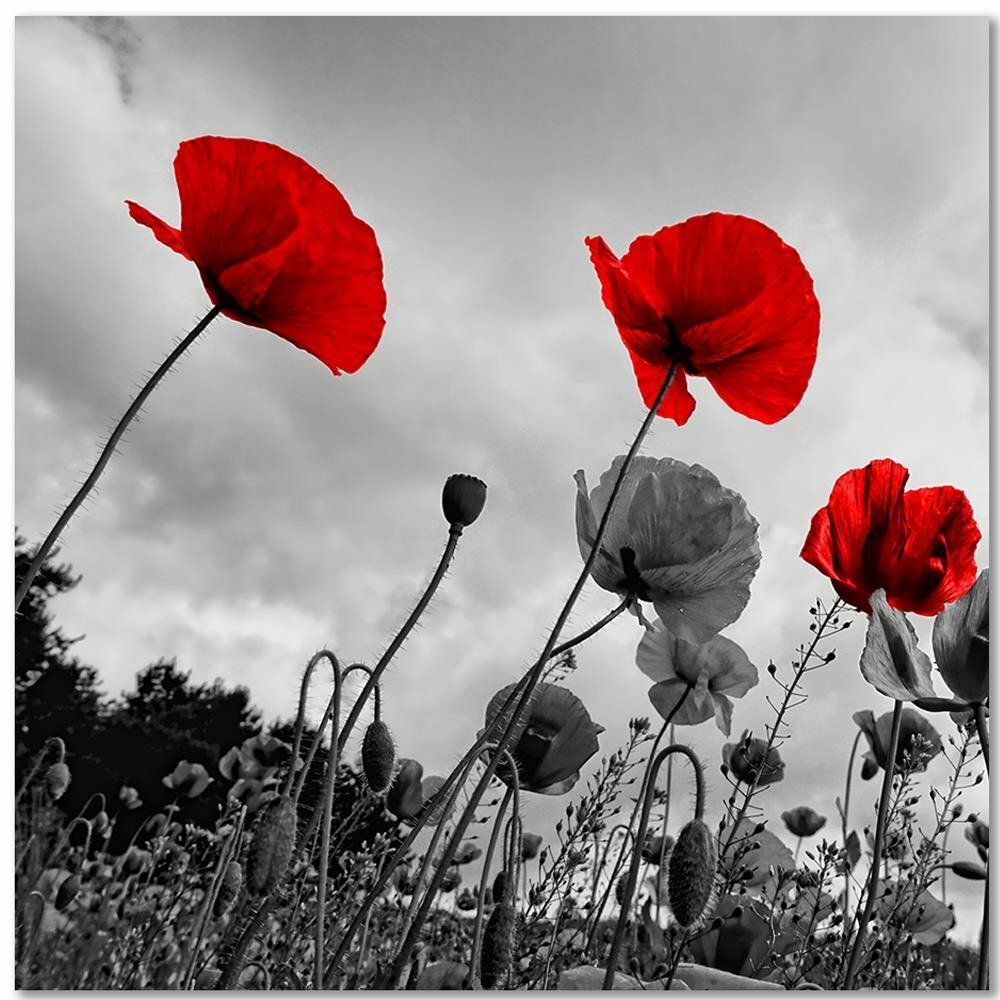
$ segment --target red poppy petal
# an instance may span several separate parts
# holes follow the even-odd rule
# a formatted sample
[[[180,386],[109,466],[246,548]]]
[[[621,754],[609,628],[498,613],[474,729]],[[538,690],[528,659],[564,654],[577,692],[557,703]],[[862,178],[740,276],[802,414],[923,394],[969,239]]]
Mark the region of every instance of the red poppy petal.
[[[183,236],[181,232],[167,224],[143,207],[132,201],[126,200],[130,215],[134,221],[151,229],[156,239],[174,251],[189,260],[192,258],[185,245]]]
[[[975,582],[977,571],[975,551],[981,535],[968,500],[963,492],[950,485],[909,491],[903,497],[906,527],[906,541],[898,560],[895,576],[896,582],[889,594],[889,603],[894,607],[926,615],[938,614],[949,603],[964,595]]]
[[[841,596],[863,610],[869,610],[868,599],[873,591],[883,584],[888,560],[901,543],[903,536],[903,489],[909,473],[906,468],[890,460],[874,460],[865,468],[851,470],[840,476],[833,487],[828,505],[815,514],[800,556],[830,577]]]
[[[629,351],[649,363],[663,363],[668,331],[661,314],[657,313],[639,285],[633,282],[623,265],[610,249],[602,237],[598,236],[585,239],[601,285],[602,300],[614,319],[622,340]]]
[[[303,161],[277,146],[252,140],[206,136],[181,143],[173,165],[181,201],[181,230],[192,257],[202,269],[218,279],[226,269],[271,251],[294,234],[300,222],[298,193],[302,171],[316,172]]]
[[[681,427],[687,422],[695,409],[696,403],[694,398],[687,389],[687,380],[684,370],[678,366],[673,382],[657,412],[659,416],[672,419]],[[669,370],[669,365],[660,366],[647,363],[630,351],[630,357],[642,397],[647,407],[652,407],[662,387]]]

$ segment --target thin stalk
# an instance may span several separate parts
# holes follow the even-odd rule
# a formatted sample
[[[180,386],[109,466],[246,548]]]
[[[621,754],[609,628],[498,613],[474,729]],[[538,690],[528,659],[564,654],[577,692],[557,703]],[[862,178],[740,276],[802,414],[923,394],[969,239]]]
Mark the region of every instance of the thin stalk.
[[[989,732],[986,717],[985,706],[981,703],[976,703],[971,706],[973,710],[977,732],[980,740],[984,761],[988,776],[989,772]]]
[[[873,851],[873,859],[869,876],[864,909],[859,920],[843,986],[844,991],[854,989],[854,983],[861,961],[866,929],[875,905],[879,886],[879,870],[886,827],[902,719],[903,703],[897,699],[894,704],[891,733],[879,806]]]
[[[511,785],[507,789],[496,816],[484,860],[477,899],[477,910],[474,925],[469,965],[469,981],[470,989],[477,979],[482,938],[487,880],[500,833],[504,829],[503,817],[515,791]]]
[[[454,555],[463,527],[454,523],[450,528],[445,548],[437,567],[421,598],[370,674],[362,690],[348,715],[339,738],[339,751],[342,752],[364,706],[394,656],[428,605],[445,575]]]
[[[641,858],[641,846],[645,838],[658,771],[664,761],[677,752],[683,754],[692,762],[696,781],[696,800],[695,817],[700,820],[703,815],[705,794],[703,771],[699,760],[692,750],[683,744],[671,744],[656,755],[643,794],[643,804],[624,895],[606,967],[602,990],[613,990],[616,968],[629,914],[631,910]],[[681,707],[679,702],[671,715]]]
[[[472,746],[464,755],[429,802],[407,836],[391,858],[384,871],[366,897],[341,940],[335,953],[324,974],[327,980],[345,955],[368,910],[375,902],[393,872],[401,862],[426,823],[427,817],[446,799],[454,782],[465,767],[478,758],[483,748],[489,744],[496,730],[533,675],[530,670],[512,688],[511,692],[498,710],[493,721],[487,725]],[[583,639],[579,636],[565,645],[575,644]],[[602,626],[610,621],[611,615],[602,620]],[[592,627],[587,630],[587,635],[592,635],[594,631]],[[548,654],[550,659],[554,654],[554,650]],[[623,607],[615,612],[620,613]]]
[[[859,729],[853,742],[849,760],[845,783],[844,799],[841,808],[842,841],[846,851],[847,846],[851,789],[854,763],[859,742],[863,731]],[[847,915],[850,903],[850,892],[851,870],[845,866],[844,881],[845,880],[843,913],[846,927]]]
[[[145,383],[113,430],[94,467],[80,488],[63,511],[45,539],[40,545],[17,590],[14,609],[16,613],[42,565],[67,524],[94,487],[114,452],[123,434],[155,388],[172,366],[194,341],[221,312],[221,306],[214,306],[178,344]]]
[[[977,976],[977,989],[986,991],[989,987],[989,908],[990,894],[989,890],[990,876],[990,868],[989,861],[987,861],[987,876],[984,884],[983,907],[983,915],[981,929]]]
[[[615,505],[633,458],[638,451],[661,404],[672,384],[677,372],[677,362],[672,362],[669,371],[632,444],[619,471],[597,530],[589,555],[556,620],[542,653],[525,678],[524,691],[498,744],[497,748],[457,825],[455,833],[445,851],[445,864],[453,856],[472,819],[474,813],[492,778],[503,752],[509,748],[518,729],[521,716],[529,702],[545,665],[557,643],[560,634],[595,563]],[[424,919],[429,911],[433,896],[443,876],[443,872],[438,872],[416,922],[405,939],[396,960],[398,968],[403,968],[415,944]],[[499,712],[496,719],[503,718]]]
[[[314,967],[314,990],[323,990],[323,961],[325,946],[325,913],[332,816],[332,804],[338,764],[338,732],[342,683],[342,674],[336,657],[326,653],[329,659],[334,676],[332,724],[322,803],[320,848],[319,852]]]

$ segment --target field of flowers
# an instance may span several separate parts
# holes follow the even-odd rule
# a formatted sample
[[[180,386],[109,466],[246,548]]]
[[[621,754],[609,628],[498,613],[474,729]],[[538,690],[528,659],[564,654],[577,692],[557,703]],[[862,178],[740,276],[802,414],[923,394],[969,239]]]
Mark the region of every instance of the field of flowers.
[[[742,216],[712,212],[637,237],[620,258],[599,235],[586,240],[602,299],[631,361],[646,415],[629,449],[593,485],[577,472],[576,528],[582,565],[533,663],[518,682],[500,688],[468,726],[478,734],[449,775],[425,776],[420,762],[401,756],[381,712],[381,679],[443,583],[463,534],[488,512],[486,484],[471,474],[452,474],[442,488],[444,550],[424,592],[375,665],[342,663],[335,650],[321,649],[303,666],[298,717],[281,733],[258,727],[204,763],[177,760],[148,788],[110,784],[67,811],[83,748],[56,730],[19,747],[16,835],[16,978],[26,989],[984,989],[988,987],[989,825],[963,803],[963,792],[987,779],[989,751],[989,573],[975,564],[980,531],[965,493],[951,485],[908,487],[911,471],[889,457],[830,474],[829,501],[802,524],[801,557],[816,569],[817,599],[803,603],[802,642],[786,661],[769,663],[772,715],[756,733],[740,722],[740,699],[763,680],[745,652],[722,632],[744,614],[761,557],[757,523],[743,498],[704,466],[640,453],[654,420],[696,420],[691,386],[703,378],[738,419],[775,425],[799,406],[816,365],[821,309],[801,256],[765,224]],[[131,218],[197,267],[212,307],[148,380],[113,431],[93,470],[43,542],[15,562],[17,628],[54,592],[56,543],[101,476],[131,421],[172,365],[219,315],[273,332],[341,374],[358,371],[379,344],[387,305],[377,236],[328,179],[300,158],[270,143],[206,136],[182,143],[174,163],[182,214],[177,228],[130,201]],[[844,787],[826,815],[760,792],[782,782],[786,757],[814,707],[806,703],[809,675],[834,661],[838,636],[848,627],[866,632],[859,669],[885,713],[861,709]],[[630,719],[624,745],[608,748],[586,705],[563,685],[581,645],[623,614],[636,619],[636,666],[649,678],[651,717]],[[947,877],[982,883],[983,907],[979,949],[955,943]],[[725,736],[723,801],[711,801],[704,776],[721,762],[702,760],[684,739],[689,727],[715,725]],[[532,795],[561,796],[566,810],[549,841],[524,828],[521,806]],[[567,626],[586,583],[608,592],[607,614],[576,635]],[[320,676],[334,688],[318,726],[306,718],[309,693]],[[851,789],[867,779],[880,787],[877,809],[868,816]],[[933,618],[932,650],[921,649],[911,615]],[[45,666],[38,657],[25,670],[24,696]],[[946,762],[946,782],[927,781],[930,761]],[[367,719],[357,761],[344,751]]]

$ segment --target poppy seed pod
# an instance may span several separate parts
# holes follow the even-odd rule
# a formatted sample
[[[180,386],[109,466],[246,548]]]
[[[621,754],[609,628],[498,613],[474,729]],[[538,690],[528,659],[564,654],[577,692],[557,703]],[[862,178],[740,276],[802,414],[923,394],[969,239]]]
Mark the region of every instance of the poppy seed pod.
[[[453,474],[446,480],[442,495],[442,505],[445,518],[451,526],[468,527],[480,516],[485,504],[487,489],[486,484],[476,477],[465,474]]]
[[[248,881],[251,892],[257,895],[266,895],[275,889],[286,873],[295,845],[297,820],[295,806],[286,795],[270,801],[262,812],[250,847],[248,859]]]
[[[494,909],[490,916],[484,933],[481,957],[481,980],[483,988],[487,990],[504,989],[507,984],[513,961],[513,950],[516,921],[516,913],[513,906],[505,902],[500,902]]]
[[[381,719],[376,719],[366,729],[362,746],[362,765],[366,780],[373,793],[380,796],[387,791],[391,783],[396,760],[394,740],[389,729]]]
[[[62,911],[66,909],[78,895],[81,887],[81,881],[78,875],[74,873],[63,880],[58,889],[55,898],[55,906],[57,910]]]
[[[51,765],[45,772],[44,780],[49,796],[54,800],[58,800],[67,790],[71,780],[71,775],[68,767],[62,760]]]
[[[219,890],[213,908],[214,917],[219,918],[227,912],[235,900],[243,884],[243,868],[237,861],[233,861],[228,864],[220,882]]]
[[[707,825],[698,818],[687,823],[681,830],[671,853],[668,866],[668,897],[670,908],[679,925],[685,928],[697,927],[709,912],[714,899],[717,857],[715,840]]]

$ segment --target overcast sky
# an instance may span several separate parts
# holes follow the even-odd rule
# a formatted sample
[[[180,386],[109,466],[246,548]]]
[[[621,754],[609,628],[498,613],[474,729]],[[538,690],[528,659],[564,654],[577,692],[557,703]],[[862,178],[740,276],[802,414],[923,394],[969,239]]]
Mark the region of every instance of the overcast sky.
[[[486,513],[464,536],[449,578],[388,676],[383,704],[403,754],[446,774],[481,723],[484,703],[537,653],[579,569],[572,473],[583,467],[592,483],[630,441],[644,413],[625,350],[603,305],[583,237],[600,233],[619,254],[635,236],[710,210],[758,217],[798,249],[814,280],[823,315],[817,368],[801,406],[771,428],[729,412],[701,378],[692,383],[699,407],[685,428],[657,420],[643,451],[703,464],[744,497],[761,526],[762,563],[744,617],[727,632],[761,669],[762,683],[735,707],[734,733],[767,721],[768,660],[786,666],[807,632],[813,596],[833,596],[828,582],[797,557],[811,518],[841,471],[889,456],[910,467],[912,488],[949,483],[966,490],[984,532],[978,562],[988,564],[988,30],[986,18],[838,19],[442,19],[29,19],[16,26],[16,519],[21,532],[37,542],[80,480],[137,384],[208,307],[196,270],[127,218],[125,197],[176,224],[179,215],[171,164],[179,140],[209,133],[271,140],[301,155],[331,179],[376,232],[384,257],[389,311],[382,344],[359,374],[335,379],[322,364],[268,333],[220,319],[153,396],[90,503],[65,534],[63,553],[84,581],[56,605],[58,620],[115,695],[150,661],[171,655],[197,680],[246,684],[267,718],[292,714],[301,667],[324,644],[346,661],[374,662],[418,596],[446,541],[439,489],[450,472],[472,472],[490,484]],[[780,810],[806,803],[835,820],[858,708],[891,709],[860,677],[861,621],[840,643],[838,661],[808,678],[809,703],[792,714],[786,781],[763,796],[777,833]],[[634,656],[641,630],[624,617],[582,649],[570,685],[604,727],[602,753],[624,740],[629,716],[653,713]],[[721,735],[709,723],[688,732],[719,798]],[[980,885],[949,880],[965,939],[977,935]],[[575,632],[611,609],[615,598],[590,585],[570,624]],[[526,827],[544,832],[566,801],[527,796]],[[855,785],[856,826],[878,793],[874,782]],[[928,650],[929,621],[916,622]]]

